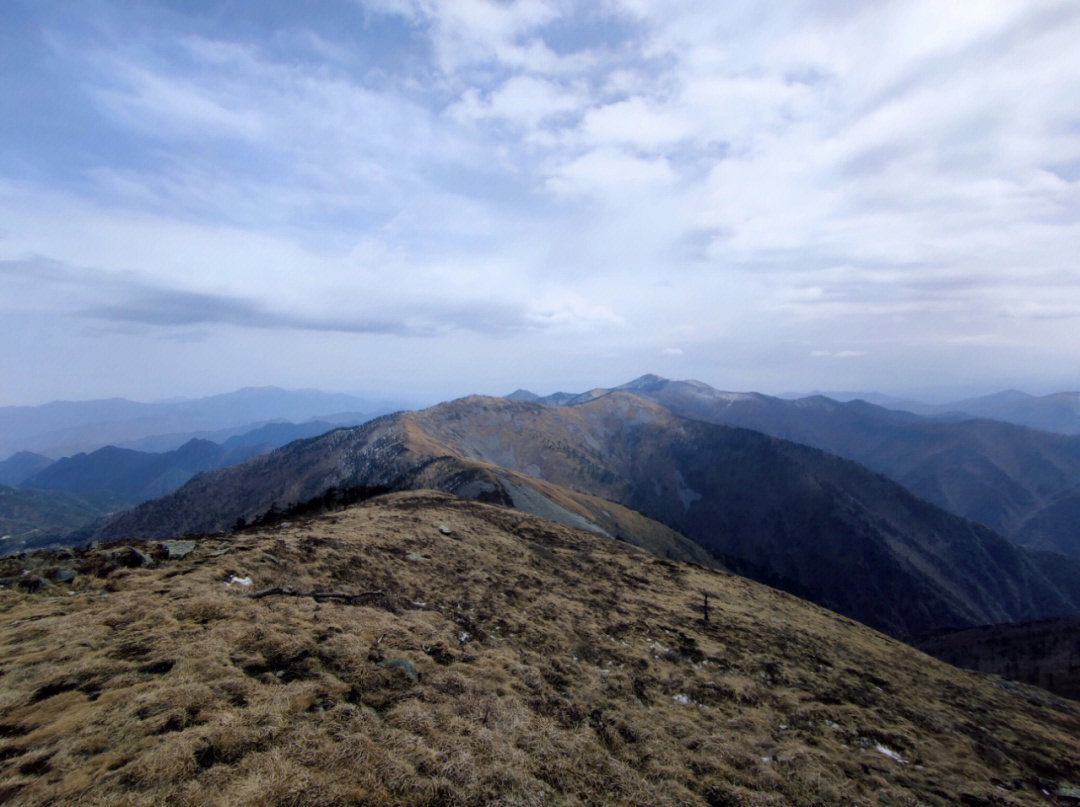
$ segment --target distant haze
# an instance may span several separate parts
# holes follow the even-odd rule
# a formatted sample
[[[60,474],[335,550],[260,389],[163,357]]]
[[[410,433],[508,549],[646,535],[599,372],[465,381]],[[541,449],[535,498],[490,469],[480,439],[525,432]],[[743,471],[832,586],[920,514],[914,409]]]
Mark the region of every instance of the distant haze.
[[[544,0],[347,0],[315,4],[10,1],[0,21],[0,406],[121,396],[136,400],[209,395],[269,384],[429,403],[469,393],[592,388],[652,372],[736,391],[852,390],[947,400],[1016,388],[1039,394],[1080,388],[1080,115],[1080,5],[1049,0],[1006,3],[875,2],[871,3],[749,3]]]

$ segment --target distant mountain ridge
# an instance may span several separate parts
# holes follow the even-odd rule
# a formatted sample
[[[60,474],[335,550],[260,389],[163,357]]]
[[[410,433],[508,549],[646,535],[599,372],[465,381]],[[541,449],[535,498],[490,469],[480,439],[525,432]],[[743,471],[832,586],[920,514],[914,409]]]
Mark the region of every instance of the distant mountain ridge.
[[[107,491],[126,504],[136,504],[171,492],[200,472],[233,465],[293,441],[323,434],[336,428],[334,424],[315,421],[301,424],[281,423],[270,424],[240,435],[230,437],[221,444],[206,440],[193,439],[173,451],[155,453],[138,451],[110,446],[58,460],[22,480],[20,488],[58,491],[78,495]]]
[[[0,462],[0,485],[15,487],[19,485],[26,479],[52,464],[53,460],[45,456],[25,451],[21,451]]]
[[[885,408],[905,411],[939,420],[955,420],[983,418],[997,420],[1041,430],[1070,435],[1080,434],[1080,392],[1070,391],[1037,396],[1013,389],[987,395],[956,400],[942,404],[928,404],[920,401],[875,393],[841,392],[785,393],[777,397],[788,400],[820,396],[843,402],[862,400]]]
[[[953,513],[989,526],[1019,544],[1080,556],[1080,437],[1038,431],[1000,421],[978,419],[941,421],[856,400],[843,403],[819,395],[790,401],[755,393],[723,392],[698,381],[673,381],[650,374],[615,388],[537,398],[541,404],[572,406],[626,389],[683,417],[750,429],[814,447],[847,458],[900,482],[921,497]]]
[[[235,392],[196,399],[149,403],[136,402],[118,398],[94,401],[76,402],[59,401],[38,406],[0,407],[0,457],[19,451],[30,451],[57,458],[106,446],[132,442],[156,436],[220,430],[283,420],[297,422],[346,413],[369,416],[391,410],[392,406],[348,395],[309,390],[286,390],[275,387],[243,388]]]
[[[200,471],[223,467],[240,462],[260,453],[270,446],[242,446],[231,449],[206,440],[192,440],[177,450],[163,453],[148,453],[108,446],[92,452],[58,460],[22,482],[21,488],[57,491],[79,495],[109,490],[125,503],[131,505],[157,497],[174,490]]]
[[[0,554],[55,540],[59,540],[104,515],[171,492],[200,472],[229,466],[297,440],[324,434],[339,427],[331,422],[310,421],[301,424],[273,423],[230,437],[220,444],[205,440],[192,440],[175,450],[164,452],[143,452],[112,446],[54,461],[38,455],[21,453],[0,464],[0,470],[17,482],[5,497],[0,497],[0,529],[7,523],[14,538],[0,545]]]
[[[977,417],[1001,420],[1042,430],[1072,435],[1080,434],[1080,392],[1063,392],[1040,396],[1034,396],[1013,390],[994,395],[954,402],[947,407],[969,413]]]
[[[228,469],[202,474],[174,493],[116,517],[95,532],[96,539],[153,538],[221,530],[277,507],[314,499],[337,487],[377,486],[395,489],[435,488],[473,499],[510,505],[544,517],[611,535],[647,537],[656,529],[631,522],[632,511],[687,537],[729,568],[785,589],[898,636],[919,635],[937,629],[1072,613],[1080,609],[1080,575],[1047,576],[1041,559],[1014,547],[990,531],[919,500],[902,487],[855,464],[810,448],[749,431],[682,418],[633,394],[619,391],[568,408],[479,396],[381,419],[294,444]],[[672,538],[667,551],[683,550]]]

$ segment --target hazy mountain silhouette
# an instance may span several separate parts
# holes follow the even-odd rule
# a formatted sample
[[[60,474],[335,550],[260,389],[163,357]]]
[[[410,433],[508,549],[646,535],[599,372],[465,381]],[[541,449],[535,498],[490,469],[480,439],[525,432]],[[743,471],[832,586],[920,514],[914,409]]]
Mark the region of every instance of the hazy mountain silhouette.
[[[283,423],[269,424],[240,435],[231,437],[220,444],[205,440],[192,440],[176,450],[158,453],[142,452],[111,446],[51,462],[42,470],[23,479],[21,488],[59,491],[75,494],[106,492],[114,495],[117,501],[132,505],[169,493],[182,485],[197,473],[235,464],[296,440],[323,434],[336,428],[334,424],[318,421],[299,424]]]
[[[7,459],[0,462],[0,485],[13,487],[17,486],[26,479],[51,464],[53,460],[45,456],[25,451],[16,453]]]
[[[279,420],[299,422],[334,414],[388,411],[379,404],[351,396],[308,390],[291,391],[273,387],[245,388],[232,393],[189,400],[143,403],[118,398],[94,401],[74,402],[60,401],[32,407],[0,407],[0,457],[18,451],[33,451],[55,458],[160,435],[186,435],[181,442],[191,439],[190,433],[240,427],[247,431],[254,425]]]

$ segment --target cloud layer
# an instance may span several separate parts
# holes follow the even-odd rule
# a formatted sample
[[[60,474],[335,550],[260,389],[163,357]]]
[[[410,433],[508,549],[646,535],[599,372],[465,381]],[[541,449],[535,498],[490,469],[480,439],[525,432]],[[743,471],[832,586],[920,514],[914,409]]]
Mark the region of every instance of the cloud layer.
[[[101,3],[89,20],[62,4],[20,7],[3,22],[4,108],[22,110],[0,124],[0,284],[7,403],[98,394],[165,395],[268,382],[384,392],[400,386],[425,397],[533,385],[542,389],[617,382],[645,370],[694,377],[731,389],[1044,387],[1079,386],[1080,349],[1073,338],[1080,313],[1080,59],[1080,10],[1074,3],[890,2],[856,5],[703,3],[381,0],[335,4],[307,14],[239,7],[206,16]],[[369,357],[361,367],[342,350]]]

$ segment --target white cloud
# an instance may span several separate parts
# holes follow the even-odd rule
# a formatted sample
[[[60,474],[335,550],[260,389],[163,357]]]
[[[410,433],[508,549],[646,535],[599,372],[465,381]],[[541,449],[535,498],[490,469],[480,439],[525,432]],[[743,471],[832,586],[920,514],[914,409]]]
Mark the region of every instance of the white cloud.
[[[576,111],[583,105],[583,98],[579,93],[568,91],[555,82],[531,76],[517,75],[511,77],[482,100],[479,90],[473,88],[465,91],[459,102],[452,107],[450,115],[466,120],[498,119],[526,129],[533,129],[554,117]]]
[[[670,145],[691,135],[691,128],[675,115],[652,109],[642,97],[633,97],[622,101],[594,108],[587,113],[582,124],[583,134],[587,141],[601,144],[622,143],[649,150],[664,145]]]
[[[555,334],[588,334],[596,355],[622,357],[628,376],[651,369],[636,363],[685,348],[689,373],[708,380],[741,366],[746,386],[841,386],[786,380],[782,374],[818,372],[866,373],[842,386],[894,383],[898,367],[924,373],[926,344],[948,344],[935,371],[946,380],[993,369],[972,358],[988,344],[1009,346],[1007,373],[1070,376],[1080,356],[1070,330],[1080,302],[1074,255],[1080,254],[1080,77],[1080,7],[1052,2],[780,4],[765,12],[752,3],[520,0],[381,0],[363,5],[399,38],[363,30],[276,30],[262,36],[243,26],[179,26],[166,16],[46,38],[65,98],[83,99],[91,110],[64,130],[80,160],[48,148],[49,137],[13,139],[0,183],[0,260],[42,255],[74,265],[111,268],[169,288],[253,299],[262,310],[338,320],[379,308],[446,337],[445,356],[465,337],[432,314],[442,300],[456,312],[492,312],[500,300],[519,313],[530,352],[552,351],[552,375],[578,358]],[[9,313],[46,310],[56,299],[22,292],[4,301]],[[875,361],[805,362],[810,346],[831,359],[874,355]],[[491,339],[494,319],[476,313]]]
[[[650,193],[657,186],[668,185],[676,179],[665,157],[639,157],[618,148],[605,147],[590,151],[559,167],[548,180],[547,187],[558,195],[598,195],[607,199],[617,195],[622,199],[626,195],[637,196]]]

